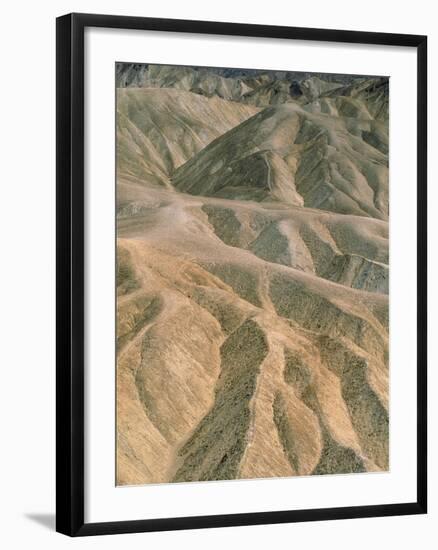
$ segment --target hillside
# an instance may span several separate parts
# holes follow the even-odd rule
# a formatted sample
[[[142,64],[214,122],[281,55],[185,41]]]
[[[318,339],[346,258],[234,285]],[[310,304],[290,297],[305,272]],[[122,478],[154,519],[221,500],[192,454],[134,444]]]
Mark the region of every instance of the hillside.
[[[388,214],[388,155],[369,143],[385,142],[377,127],[371,121],[310,112],[294,104],[267,108],[218,138],[174,172],[172,180],[177,189],[194,194],[232,198],[246,198],[259,201],[275,199],[291,205],[301,205],[344,213],[386,219]]]
[[[132,177],[144,184],[168,185],[170,176],[176,168],[185,162],[216,138],[256,113],[258,109],[248,106],[221,100],[217,97],[207,98],[195,94],[169,89],[146,89],[130,88],[117,90],[117,134],[118,138],[117,167],[119,176]]]

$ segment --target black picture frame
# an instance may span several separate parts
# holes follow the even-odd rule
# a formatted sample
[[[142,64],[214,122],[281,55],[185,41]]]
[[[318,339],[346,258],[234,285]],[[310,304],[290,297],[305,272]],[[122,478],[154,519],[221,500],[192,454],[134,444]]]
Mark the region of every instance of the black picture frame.
[[[57,99],[56,104],[57,130],[57,307],[56,436],[57,485],[56,508],[56,530],[70,536],[78,536],[233,526],[416,514],[424,514],[427,510],[427,419],[426,410],[427,388],[427,233],[426,185],[427,145],[427,36],[301,28],[201,21],[179,20],[74,13],[57,18]],[[417,497],[415,502],[405,503],[318,509],[140,520],[98,523],[84,523],[84,248],[84,31],[86,27],[96,27],[272,38],[410,47],[417,51],[417,216],[418,221],[417,292],[418,305],[417,324]]]

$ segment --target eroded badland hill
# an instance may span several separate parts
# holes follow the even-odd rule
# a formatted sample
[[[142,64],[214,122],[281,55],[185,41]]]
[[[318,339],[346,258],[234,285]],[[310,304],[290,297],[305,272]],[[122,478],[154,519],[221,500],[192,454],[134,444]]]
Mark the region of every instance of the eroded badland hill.
[[[117,484],[132,484],[376,471],[388,469],[388,80],[383,78],[331,78],[321,75],[295,79],[288,75],[227,73],[213,70],[124,64],[117,67],[117,220],[118,226],[117,323]]]

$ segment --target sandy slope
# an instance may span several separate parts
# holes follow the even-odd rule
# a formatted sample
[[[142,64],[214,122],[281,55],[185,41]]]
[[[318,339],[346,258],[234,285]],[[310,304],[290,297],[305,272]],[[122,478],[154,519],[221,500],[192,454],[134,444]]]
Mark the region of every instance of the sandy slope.
[[[144,190],[138,187],[136,214],[122,215],[119,220],[119,247],[127,252],[126,260],[135,283],[119,304],[119,338],[135,342],[127,354],[121,345],[117,377],[124,393],[119,395],[119,483],[128,483],[302,474],[314,472],[373,470],[387,466],[387,296],[351,289],[318,276],[312,257],[318,258],[320,243],[306,244],[299,232],[311,231],[332,245],[337,257],[352,257],[358,245],[370,264],[387,256],[386,223],[364,218],[361,225],[354,224],[350,217],[315,211],[280,209],[274,204],[264,205],[187,196],[167,190]],[[263,260],[278,240],[276,233],[261,246],[260,232],[287,221],[295,226],[284,237],[296,246],[296,259],[307,253],[310,263],[277,262],[276,256]],[[232,232],[233,238],[244,239],[246,246],[227,244],[226,239],[209,220],[217,208],[232,212],[254,232],[250,237],[242,227]],[[358,241],[344,239],[353,223]],[[132,454],[142,457],[138,469],[133,467]],[[252,221],[251,216],[258,218],[258,228]]]
[[[118,254],[117,483],[128,484],[376,471],[388,469],[388,262],[387,127],[378,108],[380,88],[324,85],[315,81],[308,84],[307,98],[253,112],[246,104],[173,89],[119,89],[118,178]],[[250,85],[265,93],[270,82],[261,80]],[[174,78],[170,71],[159,77]],[[341,89],[345,95],[332,96]]]
[[[142,89],[131,88],[117,90],[117,126],[118,144],[117,171],[119,175],[134,177],[146,184],[168,185],[170,174],[178,167],[216,138],[256,113],[257,108],[233,102],[224,101],[216,97],[208,98],[187,92],[170,89]]]
[[[379,136],[370,124],[359,120],[310,112],[294,104],[285,104],[277,107],[267,108],[221,136],[175,171],[172,179],[175,186],[182,191],[196,194],[234,198],[247,198],[260,201],[276,199],[292,205],[301,205],[344,213],[370,216],[386,220],[388,213],[388,155],[367,142],[373,140],[378,142]],[[362,136],[365,131],[371,134],[366,142]]]

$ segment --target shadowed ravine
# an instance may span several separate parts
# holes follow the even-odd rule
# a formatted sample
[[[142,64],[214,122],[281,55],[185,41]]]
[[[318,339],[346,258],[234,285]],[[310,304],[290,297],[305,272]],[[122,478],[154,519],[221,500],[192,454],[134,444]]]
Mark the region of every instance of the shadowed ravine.
[[[388,236],[388,90],[384,79],[349,79],[336,83],[319,76],[295,81],[264,75],[229,76],[190,69],[122,66],[118,67],[117,176],[117,481],[118,485],[370,472],[389,469],[388,362],[388,299],[389,277]]]

